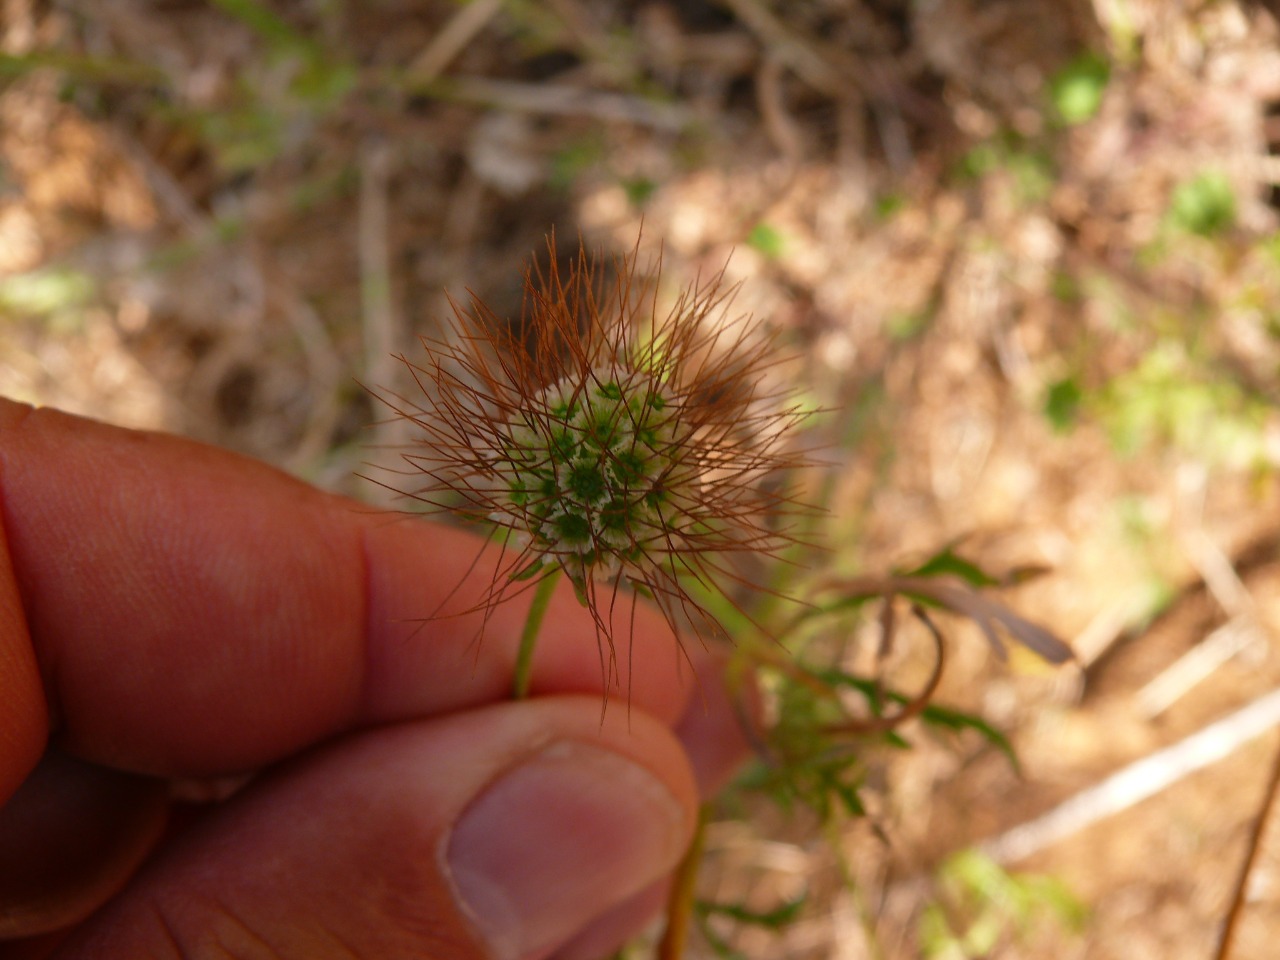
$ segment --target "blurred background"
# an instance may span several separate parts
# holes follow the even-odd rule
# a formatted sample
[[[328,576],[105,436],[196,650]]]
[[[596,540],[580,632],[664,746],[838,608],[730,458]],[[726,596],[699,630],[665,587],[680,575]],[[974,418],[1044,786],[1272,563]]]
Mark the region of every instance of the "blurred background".
[[[985,736],[904,727],[910,750],[870,744],[861,759],[863,815],[823,818],[733,795],[710,827],[694,958],[1211,958],[1277,748],[1274,691],[1280,684],[1280,29],[1269,5],[1216,0],[0,0],[0,394],[129,425],[178,432],[260,457],[324,487],[378,501],[378,491],[354,478],[376,444],[398,439],[361,384],[402,387],[395,353],[413,351],[470,289],[501,315],[519,313],[521,270],[551,229],[609,252],[661,253],[664,289],[723,268],[741,287],[735,306],[782,329],[803,401],[816,408],[827,561],[842,574],[908,568],[949,545],[988,571],[1051,571],[1008,579],[1001,601],[1073,642],[1080,665],[1052,670],[1025,656],[1000,665],[975,629],[954,621],[939,702],[980,716],[1014,745],[1020,771]],[[1280,931],[1280,826],[1261,843],[1232,957],[1271,957]],[[907,687],[916,665],[907,649],[892,653]],[[1128,769],[1119,791],[1094,788]]]

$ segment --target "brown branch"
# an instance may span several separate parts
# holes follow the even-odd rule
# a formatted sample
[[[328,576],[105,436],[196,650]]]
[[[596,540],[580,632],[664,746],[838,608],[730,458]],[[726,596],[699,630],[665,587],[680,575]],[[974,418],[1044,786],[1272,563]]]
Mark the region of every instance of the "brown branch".
[[[1230,909],[1225,920],[1219,945],[1214,960],[1225,960],[1229,957],[1236,928],[1244,907],[1249,878],[1259,850],[1270,810],[1280,784],[1280,743],[1277,743],[1271,770],[1260,808],[1249,836],[1246,852],[1233,893]]]

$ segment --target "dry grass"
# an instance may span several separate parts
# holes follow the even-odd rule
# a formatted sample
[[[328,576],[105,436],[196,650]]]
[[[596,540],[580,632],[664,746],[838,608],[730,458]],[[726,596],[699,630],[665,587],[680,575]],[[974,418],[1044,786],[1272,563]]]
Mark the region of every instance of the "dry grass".
[[[1280,458],[1280,246],[1275,242],[1280,191],[1280,28],[1260,5],[1184,0],[808,0],[704,2],[321,4],[5,0],[0,100],[0,392],[133,425],[166,428],[250,452],[333,489],[350,490],[373,414],[356,380],[396,386],[388,360],[448,313],[441,291],[473,288],[500,314],[517,308],[521,264],[550,228],[624,251],[641,231],[673,286],[723,266],[744,284],[738,304],[784,328],[801,354],[813,402],[842,412],[826,419],[832,563],[843,572],[903,566],[956,539],[988,568],[1048,565],[1053,574],[1008,592],[1010,603],[1076,641],[1083,667],[1050,673],[1022,658],[1003,668],[957,623],[941,700],[981,712],[1016,741],[1024,776],[969,739],[943,744],[912,728],[913,751],[868,755],[870,818],[828,827],[763,808],[712,827],[705,894],[763,909],[808,892],[798,919],[779,934],[742,928],[734,942],[746,957],[901,958],[921,955],[920,922],[930,903],[945,903],[958,927],[982,910],[948,899],[938,868],[947,855],[1032,817],[1132,761],[1186,736],[1280,684],[1280,525],[1275,474]],[[998,937],[985,956],[1209,958],[1275,748],[1271,736],[1014,866],[1060,877],[1090,909],[1078,932],[1050,922]],[[1275,837],[1264,842],[1232,956],[1268,957],[1280,926]],[[1157,711],[1147,686],[1224,624],[1239,634],[1220,662]],[[889,666],[908,681],[917,665],[907,643]]]

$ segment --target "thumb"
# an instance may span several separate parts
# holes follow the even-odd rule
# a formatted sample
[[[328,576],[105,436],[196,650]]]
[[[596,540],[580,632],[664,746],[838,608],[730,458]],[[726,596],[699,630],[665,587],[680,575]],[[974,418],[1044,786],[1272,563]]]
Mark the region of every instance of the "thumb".
[[[257,781],[179,839],[133,880],[120,896],[64,944],[58,958],[114,958],[199,956],[214,948],[222,955],[292,960],[356,957],[509,960],[546,957],[596,917],[672,870],[690,838],[698,795],[685,754],[670,731],[646,715],[614,703],[601,721],[599,699],[562,696],[493,706],[439,720],[414,722],[365,733],[323,748]]]

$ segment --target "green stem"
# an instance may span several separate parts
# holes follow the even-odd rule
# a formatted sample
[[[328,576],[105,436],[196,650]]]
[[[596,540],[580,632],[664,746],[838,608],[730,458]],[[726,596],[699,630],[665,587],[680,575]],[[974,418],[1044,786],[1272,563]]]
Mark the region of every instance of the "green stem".
[[[515,700],[527,699],[531,678],[532,658],[538,635],[552,595],[559,579],[560,570],[556,569],[539,580],[523,627],[514,670],[514,684],[513,693]]]
[[[709,807],[704,803],[700,808],[697,822],[691,843],[676,870],[668,897],[666,916],[666,925],[656,951],[656,960],[683,960],[688,932],[694,908],[697,878],[705,843],[705,836],[709,815]]]

